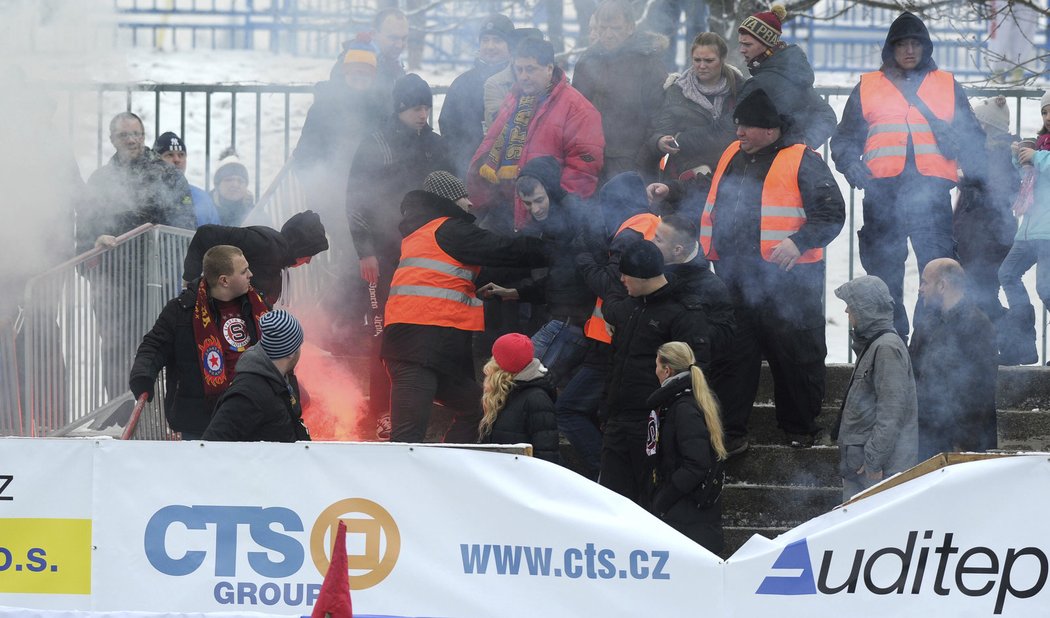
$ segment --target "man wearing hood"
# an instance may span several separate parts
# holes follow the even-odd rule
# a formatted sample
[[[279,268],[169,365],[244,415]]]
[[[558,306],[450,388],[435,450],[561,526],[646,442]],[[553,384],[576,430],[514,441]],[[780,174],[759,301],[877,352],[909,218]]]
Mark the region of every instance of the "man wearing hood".
[[[474,153],[484,137],[484,88],[486,80],[509,66],[512,45],[515,29],[510,19],[502,14],[492,14],[484,21],[480,32],[478,53],[473,67],[453,80],[446,94],[439,119],[440,133],[448,144],[451,158],[455,167],[451,171],[461,178],[465,178],[467,168]]]
[[[904,267],[910,238],[920,273],[931,260],[954,256],[950,189],[959,181],[959,166],[972,182],[982,175],[985,137],[963,91],[950,73],[938,69],[932,57],[933,45],[926,27],[918,17],[905,11],[890,26],[882,52],[883,66],[877,71],[864,74],[846,102],[841,120],[831,141],[831,154],[837,168],[852,186],[864,191],[863,226],[858,235],[860,260],[866,272],[885,281],[895,302],[895,328],[906,340],[910,326],[903,302]],[[952,142],[963,146],[955,154]],[[954,134],[955,140],[945,140],[947,134]],[[921,312],[921,302],[914,311]]]
[[[893,300],[885,283],[873,276],[863,276],[846,283],[835,290],[835,295],[846,303],[846,311],[851,329],[853,348],[857,356],[836,429],[840,455],[840,474],[843,480],[843,501],[882,480],[917,464],[918,432],[916,386],[909,353],[903,341],[893,328]]]
[[[826,325],[822,303],[825,274],[824,248],[840,233],[845,219],[844,201],[832,173],[820,156],[803,144],[791,143],[784,137],[786,121],[763,90],[756,90],[739,103],[734,112],[738,140],[727,148],[717,166],[701,220],[701,241],[706,257],[715,263],[715,271],[730,290],[737,328],[724,382],[720,384],[728,453],[740,453],[747,448],[747,420],[757,392],[762,357],[768,361],[775,385],[776,418],[792,446],[811,447],[820,431],[815,419],[821,410],[825,390]]]
[[[328,249],[326,230],[317,214],[309,210],[292,216],[279,231],[266,226],[233,227],[218,225],[206,225],[199,227],[191,240],[184,261],[183,281],[187,283],[201,276],[204,254],[212,247],[218,245],[231,245],[241,249],[252,268],[252,284],[271,307],[281,298],[283,285],[282,278],[284,269],[291,268],[310,262],[312,257]]]
[[[666,38],[649,32],[636,32],[633,10],[627,0],[604,0],[595,13],[598,42],[586,50],[575,65],[572,85],[591,102],[601,115],[602,128],[605,139],[604,164],[600,175],[603,182],[621,172],[633,170],[637,167],[639,152],[645,142],[652,117],[659,108],[663,99],[663,83],[667,76],[662,54],[667,45]]]
[[[513,90],[504,100],[498,115],[472,159],[467,180],[469,189],[480,207],[487,211],[485,227],[505,231],[520,229],[528,219],[528,213],[514,194],[513,182],[522,167],[531,159],[546,155],[554,157],[563,167],[561,184],[565,190],[586,200],[595,192],[603,162],[604,141],[600,115],[591,103],[569,84],[564,72],[554,64],[554,49],[549,42],[527,37],[519,43],[512,62],[517,80]]]
[[[456,412],[455,420],[445,436],[445,442],[477,443],[481,391],[475,379],[471,342],[473,333],[484,330],[483,302],[477,298],[474,282],[482,266],[543,266],[546,262],[545,242],[528,236],[506,237],[478,228],[468,210],[472,206],[462,182],[446,171],[430,173],[422,191],[410,191],[401,203],[403,218],[399,228],[402,235],[401,256],[385,308],[385,325],[380,353],[390,375],[391,442],[423,442],[434,400]]]
[[[752,78],[744,83],[737,94],[737,102],[741,101],[757,89],[764,90],[773,101],[779,113],[787,117],[790,125],[786,138],[789,143],[804,143],[814,149],[819,149],[835,130],[836,118],[834,111],[814,90],[814,72],[804,52],[797,45],[781,42],[782,22],[786,15],[785,8],[777,3],[769,12],[760,12],[746,18],[738,29],[739,52],[745,59]]]
[[[354,157],[346,193],[346,211],[363,281],[369,286],[359,292],[370,301],[367,317],[374,343],[383,331],[384,308],[391,279],[398,264],[401,236],[398,231],[399,214],[398,206],[408,191],[421,188],[427,175],[433,171],[453,169],[445,141],[427,124],[434,100],[429,84],[416,74],[409,74],[397,80],[393,89],[393,113],[382,127],[363,140]],[[369,416],[377,421],[377,438],[386,438],[389,429],[384,420],[389,411],[387,374],[378,357],[378,345],[372,345],[369,387]]]

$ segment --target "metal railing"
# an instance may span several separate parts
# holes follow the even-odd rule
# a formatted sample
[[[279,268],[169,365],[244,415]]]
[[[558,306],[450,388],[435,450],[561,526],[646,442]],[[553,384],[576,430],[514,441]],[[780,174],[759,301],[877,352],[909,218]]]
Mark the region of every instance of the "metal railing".
[[[164,304],[180,290],[183,259],[193,232],[187,230],[146,224],[119,236],[114,247],[94,249],[31,279],[26,286],[24,302],[24,394],[22,435],[45,436],[81,419],[128,390],[129,368],[144,333],[151,329]],[[154,400],[147,408],[137,438],[161,438],[168,434],[162,411],[163,381],[159,379]]]

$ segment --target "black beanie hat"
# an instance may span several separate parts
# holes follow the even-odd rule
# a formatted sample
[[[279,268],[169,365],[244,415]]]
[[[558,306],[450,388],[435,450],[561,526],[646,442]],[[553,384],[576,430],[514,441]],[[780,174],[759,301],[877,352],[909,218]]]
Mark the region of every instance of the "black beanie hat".
[[[650,279],[663,274],[664,262],[661,252],[655,244],[647,240],[640,240],[628,245],[623,252],[619,264],[620,272],[625,275],[641,279]]]
[[[155,153],[160,154],[171,151],[176,152],[186,152],[186,148],[182,139],[175,132],[165,132],[156,138],[152,148]]]
[[[784,128],[785,120],[778,112],[776,107],[765,91],[759,88],[747,95],[743,100],[738,103],[733,115],[734,122],[739,125],[762,128]]]
[[[318,214],[311,210],[307,210],[294,215],[281,227],[281,234],[287,241],[291,258],[293,261],[300,258],[311,257],[330,248],[326,236],[325,229]]]
[[[483,23],[479,35],[479,41],[482,36],[489,35],[498,36],[510,45],[513,45],[515,36],[515,28],[512,21],[508,17],[497,13],[487,17]]]
[[[430,85],[417,74],[407,74],[396,81],[393,88],[393,97],[394,111],[398,113],[420,105],[433,106],[433,97]]]

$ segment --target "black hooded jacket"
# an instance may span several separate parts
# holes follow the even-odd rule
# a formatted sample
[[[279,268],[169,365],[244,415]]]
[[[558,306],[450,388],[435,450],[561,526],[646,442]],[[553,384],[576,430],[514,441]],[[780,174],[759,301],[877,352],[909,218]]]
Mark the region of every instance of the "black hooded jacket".
[[[531,219],[522,232],[550,242],[550,261],[545,273],[520,281],[516,286],[521,301],[546,305],[551,316],[576,318],[584,321],[593,309],[596,297],[587,287],[575,263],[575,254],[589,247],[598,246],[601,242],[602,232],[594,217],[590,217],[576,196],[568,193],[561,187],[561,167],[553,157],[545,156],[530,160],[520,171],[519,176],[532,176],[541,182],[549,198],[549,208],[547,218],[541,221]]]
[[[773,54],[749,65],[752,78],[742,85],[736,100],[741,102],[756,89],[763,89],[774,102],[780,114],[787,117],[789,125],[786,135],[788,143],[804,143],[814,149],[821,147],[835,130],[836,118],[834,111],[813,89],[814,72],[804,52],[795,44],[776,48]]]
[[[199,227],[190,242],[184,262],[183,281],[191,281],[201,276],[203,268],[203,255],[211,248],[218,245],[231,245],[241,249],[253,274],[252,284],[270,306],[280,299],[283,287],[282,271],[295,263],[298,258],[313,256],[329,248],[324,227],[316,214],[307,211],[291,218],[280,231],[266,226],[234,227],[210,224]]]
[[[409,236],[421,227],[437,218],[448,217],[435,231],[435,239],[439,247],[451,257],[465,264],[483,266],[544,266],[547,259],[544,240],[526,236],[504,237],[475,226],[475,218],[448,199],[416,189],[405,196],[401,206],[403,217],[399,227],[402,238]],[[394,323],[384,329],[381,353],[382,358],[419,364],[441,372],[474,377],[471,349],[472,332],[454,328],[418,324]]]
[[[883,66],[879,69],[903,92],[915,94],[927,75],[938,68],[932,56],[933,44],[927,29],[921,19],[905,11],[890,26],[882,51]],[[841,173],[857,162],[862,162],[869,126],[865,118],[858,84],[851,93],[844,107],[842,116],[831,142],[831,156],[837,168]],[[961,86],[954,80],[954,93],[955,109],[951,125],[963,147],[960,152],[958,163],[968,178],[983,179],[985,174],[985,136]],[[916,68],[909,71],[902,70],[894,61],[894,43],[905,38],[915,38],[923,44],[923,56]],[[913,147],[910,139],[904,171],[917,174]]]

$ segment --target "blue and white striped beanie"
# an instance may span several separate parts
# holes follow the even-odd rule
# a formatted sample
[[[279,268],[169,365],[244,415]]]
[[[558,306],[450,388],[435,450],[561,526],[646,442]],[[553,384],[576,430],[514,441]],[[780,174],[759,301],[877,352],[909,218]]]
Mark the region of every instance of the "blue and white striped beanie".
[[[302,329],[296,318],[284,310],[276,310],[265,313],[259,320],[259,324],[262,334],[260,344],[267,355],[272,361],[290,356],[302,345],[304,338]]]

